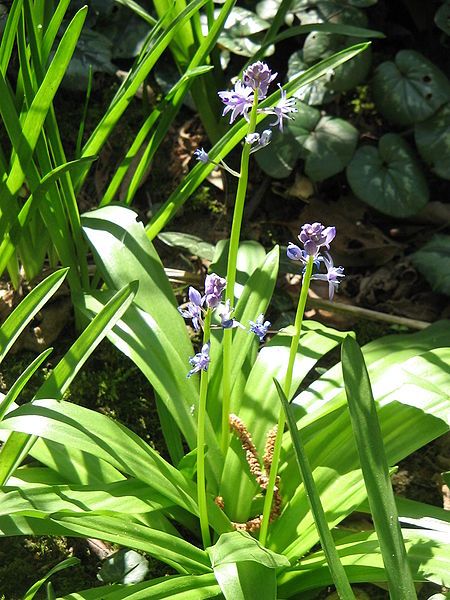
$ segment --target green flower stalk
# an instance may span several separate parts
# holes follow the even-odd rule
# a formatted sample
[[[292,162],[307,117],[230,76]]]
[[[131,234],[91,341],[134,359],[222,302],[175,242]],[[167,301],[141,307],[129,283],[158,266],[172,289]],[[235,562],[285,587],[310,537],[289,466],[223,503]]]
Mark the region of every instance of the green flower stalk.
[[[250,152],[251,148],[250,143],[246,142],[242,151],[239,180],[233,216],[228,256],[226,279],[227,283],[225,299],[232,305],[234,301],[234,291],[236,276],[237,257],[248,182]],[[225,329],[223,339],[223,390],[221,436],[221,448],[224,456],[227,452],[229,441],[229,421],[231,390],[231,363],[232,329]],[[254,93],[254,99],[250,117],[248,135],[254,133],[256,125],[258,95]]]
[[[329,250],[329,245],[336,235],[335,227],[324,227],[321,223],[304,224],[298,237],[303,246],[303,250],[295,244],[289,243],[287,250],[287,255],[291,260],[298,261],[303,265],[304,269],[301,292],[299,298],[294,325],[294,333],[291,341],[289,357],[283,389],[286,398],[290,399],[294,365],[300,339],[304,313],[311,279],[323,279],[321,275],[313,275],[313,269],[315,265],[319,268],[322,261],[326,266],[329,273],[331,264],[334,275],[328,278],[330,289],[330,297],[339,283],[335,272],[339,270],[338,274],[339,278],[344,276],[342,267],[335,268],[327,251],[323,257],[320,253],[322,246]],[[275,484],[277,475],[285,423],[285,413],[281,406],[279,415],[277,433],[274,445],[273,458],[265,500],[259,540],[264,545],[266,544]]]
[[[210,330],[212,309],[208,307],[204,320],[203,348],[200,354],[199,361],[201,371],[200,392],[198,411],[197,446],[197,478],[198,500],[200,524],[203,546],[205,548],[211,545],[211,541],[207,509],[206,488],[205,467],[205,432],[206,404],[208,384],[208,373],[210,341]],[[193,368],[197,370],[198,364]]]

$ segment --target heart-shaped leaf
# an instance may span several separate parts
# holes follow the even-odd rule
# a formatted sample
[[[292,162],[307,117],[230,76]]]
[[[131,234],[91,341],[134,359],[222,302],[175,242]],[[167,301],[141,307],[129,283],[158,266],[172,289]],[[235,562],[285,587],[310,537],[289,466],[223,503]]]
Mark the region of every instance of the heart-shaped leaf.
[[[331,70],[328,73],[309,84],[300,88],[294,95],[302,101],[312,105],[319,105],[331,101],[337,92],[344,92],[353,88],[365,79],[370,69],[372,59],[370,48],[351,60]],[[333,35],[323,32],[311,32],[306,39],[303,49],[292,54],[288,63],[288,78],[292,79],[309,68],[314,64],[353,44],[355,40],[347,36]]]
[[[138,583],[144,580],[147,574],[149,568],[149,564],[146,558],[134,550],[127,550],[123,548],[110,556],[104,561],[100,570],[97,576],[99,580],[105,583],[116,583],[129,584]]]
[[[361,27],[367,27],[367,20],[365,13],[349,3],[342,2],[342,0],[316,0],[311,2],[311,0],[302,0],[294,3],[291,9],[299,19],[302,24],[323,23],[329,22],[332,23],[346,23]]]
[[[333,98],[336,92],[326,85],[331,77],[331,73],[316,79],[312,82],[299,88],[293,95],[303,102],[311,106],[320,105],[330,102]],[[300,74],[307,70],[311,65],[306,62],[304,58],[303,49],[292,54],[288,62],[288,80],[292,80]]]
[[[359,148],[347,168],[347,177],[350,185],[355,195],[380,211],[396,217],[405,217],[416,213],[427,203],[429,194],[426,181],[414,154],[408,144],[398,134],[386,134],[380,138],[378,149],[367,145]]]
[[[450,36],[450,1],[446,0],[440,7],[435,14],[434,21],[437,26],[445,33]]]
[[[446,179],[450,179],[450,103],[447,103],[438,110],[435,114],[425,121],[415,124],[415,140],[420,154],[423,158],[430,166],[431,170],[439,176]]]
[[[439,109],[442,105],[450,100],[450,83],[443,73],[430,61],[421,54],[412,50],[401,50],[396,55],[395,62],[389,61],[380,64],[376,69],[373,80],[373,95],[378,109],[388,120],[400,125],[407,125],[422,121],[428,118]]]
[[[209,243],[194,235],[182,232],[177,232],[163,232],[158,235],[159,239],[169,246],[186,250],[191,253],[200,257],[213,261],[215,249],[214,245]]]
[[[413,263],[424,276],[435,291],[446,294],[450,296],[450,236],[442,235],[436,235],[432,240],[411,256]]]
[[[218,42],[221,46],[236,54],[251,57],[259,49],[261,44],[253,37],[249,37],[263,32],[269,28],[270,23],[251,11],[241,7],[235,7],[231,12],[226,21],[224,29],[219,37]],[[269,54],[273,53],[273,46],[267,49],[265,54]]]
[[[285,134],[274,130],[272,142],[269,147],[258,152],[256,156],[260,167],[274,177],[286,177],[293,169],[298,159],[302,157],[305,161],[304,171],[309,178],[315,181],[321,181],[342,171],[351,159],[356,147],[359,132],[348,122],[342,119],[329,116],[322,116],[318,110],[303,104],[292,121],[287,124]]]

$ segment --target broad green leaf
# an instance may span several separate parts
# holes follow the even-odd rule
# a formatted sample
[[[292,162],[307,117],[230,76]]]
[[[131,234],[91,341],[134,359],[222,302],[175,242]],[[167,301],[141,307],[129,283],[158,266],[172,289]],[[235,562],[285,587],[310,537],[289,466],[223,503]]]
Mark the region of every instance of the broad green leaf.
[[[213,574],[197,575],[198,576],[189,575],[185,576],[173,575],[125,587],[117,585],[107,586],[69,594],[57,600],[202,600],[217,597],[220,593],[220,589]]]
[[[341,598],[345,598],[351,600],[354,596],[348,580],[337,553],[335,544],[331,534],[311,469],[310,462],[306,453],[302,435],[298,430],[293,410],[288,401],[279,382],[275,379],[273,379],[284,411],[298,466],[301,479],[305,487],[306,493],[318,532],[318,535],[338,594]]]
[[[407,600],[416,598],[416,594],[411,574],[408,567],[406,551],[402,535],[385,452],[375,404],[368,374],[361,351],[355,340],[349,336],[342,343],[342,363],[344,380],[352,427],[356,442],[372,516],[379,541],[387,576],[391,598]]]
[[[234,532],[225,533],[221,535],[215,545],[208,548],[207,552],[210,557],[212,567],[214,568],[220,565],[247,561],[256,562],[266,567],[273,569],[290,566],[289,560],[284,556],[273,552],[263,546],[247,532],[234,531]]]
[[[60,269],[50,275],[36,286],[11,314],[5,321],[0,328],[0,364],[7,353],[22,331],[60,286],[64,280],[67,274],[67,269]]]
[[[270,175],[277,178],[289,175],[300,157],[304,159],[304,171],[309,178],[315,181],[320,181],[336,174],[344,169],[353,156],[358,138],[358,132],[348,121],[334,117],[321,115],[319,111],[305,104],[298,105],[299,112],[286,125],[285,132],[274,131],[270,146],[257,152],[256,158],[260,166]]]
[[[450,397],[441,391],[447,389],[450,380],[449,349],[437,348],[416,357],[418,343],[414,349],[414,336],[408,336],[411,346],[393,344],[384,346],[384,370],[382,360],[368,361],[378,412],[388,463],[390,467],[415,450],[448,430],[448,416]],[[315,479],[330,525],[336,524],[365,500],[365,491],[350,430],[350,424],[345,405],[340,393],[341,375],[335,376],[330,372],[322,376],[335,388],[327,398],[331,408],[318,409],[297,422],[299,427],[304,433],[306,448],[311,460]],[[277,551],[282,551],[290,558],[304,554],[317,540],[308,510],[304,491],[295,474],[289,444],[287,439],[284,448],[286,462],[280,472],[283,494],[291,499],[279,520],[274,522],[270,538],[270,547]],[[449,336],[445,323],[440,323],[441,335],[428,336],[428,344],[433,345]],[[304,397],[307,405],[310,393],[312,402],[317,402],[318,394],[308,390],[299,396]],[[282,527],[283,519],[295,521],[297,525],[290,531]],[[402,352],[405,347],[410,354],[409,360],[402,359]],[[413,428],[415,436],[409,435]]]
[[[336,93],[327,86],[330,70],[327,70],[323,75],[304,85],[299,87],[293,95],[307,105],[315,106],[325,104],[331,101]],[[303,54],[303,50],[298,50],[291,55],[288,62],[288,78],[289,80],[306,72],[311,66],[305,60]]]
[[[388,61],[380,64],[375,71],[373,81],[373,96],[378,109],[390,121],[399,125],[408,125],[425,120],[435,113],[438,109],[450,99],[450,83],[444,74],[430,61],[421,54],[413,50],[400,50],[397,54],[394,61]]]
[[[404,531],[408,557],[408,563],[412,573],[414,581],[430,581],[440,585],[449,586],[450,548],[447,538],[442,534],[432,531],[408,529]],[[386,582],[386,576],[378,541],[375,533],[371,531],[345,535],[339,538],[337,546],[340,557],[350,581],[355,582]],[[299,566],[279,576],[279,596],[287,598],[296,596],[307,590],[331,584],[332,580],[322,551],[303,558]]]
[[[359,148],[347,168],[347,178],[353,191],[359,198],[383,213],[396,217],[406,217],[415,214],[424,207],[428,201],[429,193],[427,183],[416,158],[411,149],[401,136],[389,132],[380,138],[378,148],[366,145]]]
[[[276,600],[277,596],[277,588],[276,575],[274,570],[254,562],[247,561],[236,563],[228,563],[219,565],[214,568],[214,573],[219,585],[225,600],[252,600],[256,597],[262,600]]]
[[[235,531],[221,535],[215,545],[207,549],[216,578],[226,599],[231,600],[250,600],[256,597],[266,600],[276,600],[276,581],[275,572],[277,568],[290,566],[289,561],[282,555],[276,554],[264,547],[254,538],[249,533]]]
[[[433,172],[445,179],[450,179],[450,102],[440,108],[437,112],[428,119],[420,123],[416,123],[414,128],[416,145],[422,158],[427,162]]]
[[[177,505],[196,515],[198,510],[196,488],[194,484],[188,481],[171,465],[146,443],[125,427],[100,414],[85,408],[62,401],[48,400],[39,400],[24,405],[9,413],[0,424],[0,428],[36,436],[83,451],[107,462],[117,469],[132,476],[148,484],[150,488],[161,494]],[[208,507],[211,526],[222,532],[229,528],[228,520],[222,511],[210,499]]]
[[[171,231],[167,232],[163,232],[158,235],[158,238],[170,247],[180,248],[188,251],[193,254],[211,261],[213,260],[215,250],[214,246],[208,242],[206,242],[199,237],[191,234],[180,232],[174,232]]]
[[[424,529],[428,529],[442,532],[450,536],[450,513],[443,508],[397,496],[396,495],[395,499],[399,516],[401,523]],[[359,508],[360,511],[370,513],[370,510],[367,499]]]
[[[243,288],[249,278],[256,270],[261,267],[266,258],[266,254],[264,248],[260,243],[253,240],[242,240],[239,244],[236,267],[237,271],[236,273],[237,285],[235,285],[235,295],[236,301],[241,296]],[[224,277],[226,276],[229,247],[229,240],[219,240],[215,247],[215,250],[212,262],[209,268],[209,272],[214,272]]]
[[[34,398],[43,398],[47,396],[60,399],[76,375],[94,350],[111,329],[116,322],[131,304],[137,287],[136,283],[131,283],[115,294],[101,312],[91,322],[60,361],[36,394]],[[2,461],[0,467],[0,481],[5,483],[9,477],[25,457],[34,443],[34,438],[15,431],[7,440],[2,450]]]
[[[72,514],[63,512],[53,514],[49,520],[71,532],[78,537],[93,537],[117,543],[124,546],[133,547],[146,552],[182,572],[203,573],[210,571],[209,563],[206,553],[195,546],[177,536],[141,524],[126,520],[120,516],[107,516],[91,514]]]
[[[49,514],[63,511],[84,513],[88,511],[100,513],[118,513],[129,516],[155,511],[174,505],[162,495],[157,493],[142,482],[134,479],[124,480],[101,485],[41,485],[37,483],[16,487],[10,483],[2,489],[0,493],[2,501],[0,511],[0,515],[5,516],[9,514],[41,512]]]
[[[417,251],[411,255],[411,259],[414,265],[428,281],[434,290],[440,293],[450,295],[450,236],[444,235],[435,235],[430,241]]]
[[[172,416],[191,449],[196,448],[196,421],[193,417],[196,413],[198,402],[198,388],[192,377],[187,380],[186,376],[189,366],[187,359],[182,361],[177,350],[172,343],[171,330],[167,331],[161,328],[153,317],[132,305],[122,319],[108,336],[111,342],[137,365],[148,379]],[[221,460],[217,439],[207,419],[206,430],[206,440],[209,450],[206,460],[211,470],[208,474],[211,485],[218,483]],[[86,296],[83,303],[78,307],[91,317],[99,312],[111,293],[98,293],[94,296]]]

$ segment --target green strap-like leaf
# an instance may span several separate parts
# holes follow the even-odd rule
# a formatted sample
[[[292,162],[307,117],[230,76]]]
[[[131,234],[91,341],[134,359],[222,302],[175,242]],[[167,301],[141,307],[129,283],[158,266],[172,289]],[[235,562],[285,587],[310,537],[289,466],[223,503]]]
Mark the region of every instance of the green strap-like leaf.
[[[0,364],[8,351],[22,331],[60,286],[64,280],[67,274],[67,269],[62,269],[53,273],[36,286],[9,316],[0,328]]]
[[[389,474],[389,469],[371,386],[363,356],[357,342],[349,335],[342,344],[342,366],[349,410],[354,433],[374,524],[379,540],[387,577],[391,599],[410,600],[416,598],[415,588],[408,565],[406,552]]]
[[[308,457],[305,450],[305,446],[296,424],[294,413],[279,382],[275,379],[273,379],[284,410],[289,431],[299,470],[318,532],[318,534],[332,577],[334,583],[339,596],[343,600],[350,600],[354,599],[354,595],[336,549],[314,479]]]

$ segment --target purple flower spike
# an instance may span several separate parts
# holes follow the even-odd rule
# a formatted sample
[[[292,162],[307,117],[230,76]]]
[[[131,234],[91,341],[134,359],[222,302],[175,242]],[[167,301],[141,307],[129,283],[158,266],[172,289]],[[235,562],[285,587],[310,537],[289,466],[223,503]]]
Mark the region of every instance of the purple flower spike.
[[[226,284],[226,279],[218,276],[217,274],[213,273],[207,275],[205,279],[205,293],[204,300],[206,300],[206,304],[209,308],[213,308],[217,307],[220,302],[222,294],[225,288]]]
[[[209,158],[208,154],[203,148],[199,148],[194,151],[194,155],[198,161],[202,162],[203,163],[208,163],[210,159]]]
[[[248,113],[252,107],[254,99],[254,92],[252,88],[243,84],[240,80],[238,80],[233,91],[222,91],[217,93],[225,105],[222,115],[223,116],[229,112],[231,112],[230,119],[230,125],[239,115],[243,115],[248,121]]]
[[[268,145],[271,140],[272,132],[269,128],[269,130],[264,130],[261,134],[257,133],[250,134],[246,136],[245,141],[253,146],[250,151],[250,155],[255,152]]]
[[[271,325],[270,321],[264,321],[264,314],[260,314],[256,320],[256,322],[249,321],[249,331],[255,334],[259,337],[260,342],[263,342],[266,335]]]
[[[210,341],[209,343],[204,344],[201,350],[201,352],[190,358],[189,361],[193,368],[187,373],[187,378],[189,378],[194,374],[202,370],[207,371],[210,361],[209,350],[210,352]]]
[[[329,245],[336,235],[336,231],[335,227],[329,227],[325,228],[321,223],[315,222],[316,223],[303,225],[299,236],[298,237],[300,241],[304,245],[304,249],[309,256],[317,256],[319,249],[323,246],[329,249]]]
[[[335,292],[338,288],[340,282],[339,278],[344,276],[344,269],[342,266],[336,267],[334,266],[332,258],[327,252],[323,257],[323,261],[327,269],[327,274],[319,274],[313,275],[311,279],[317,280],[328,281],[329,287],[329,300],[332,301],[334,297]]]
[[[294,118],[291,114],[299,111],[294,106],[296,101],[295,98],[286,99],[286,91],[279,86],[281,94],[281,98],[275,107],[269,110],[271,113],[275,114],[277,118],[276,121],[270,124],[272,127],[278,125],[281,132],[283,132],[284,120],[290,120]]]
[[[298,261],[306,265],[308,258],[307,253],[296,245],[290,242],[287,248],[287,257],[291,260]]]
[[[240,328],[245,329],[245,328],[242,324],[232,317],[232,313],[234,312],[234,309],[230,307],[230,300],[227,300],[225,304],[220,306],[218,309],[221,321],[221,326],[225,329],[240,327]]]
[[[190,286],[189,291],[189,296],[190,302],[185,305],[185,309],[178,307],[178,310],[182,316],[186,319],[192,319],[192,324],[195,330],[199,330],[202,325],[203,327],[202,312],[202,308],[203,301],[200,293],[194,288]]]
[[[245,85],[258,92],[258,98],[261,99],[265,98],[267,94],[269,84],[277,77],[277,73],[273,74],[267,64],[260,61],[257,61],[248,67],[243,74],[243,81]]]

